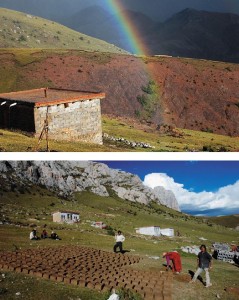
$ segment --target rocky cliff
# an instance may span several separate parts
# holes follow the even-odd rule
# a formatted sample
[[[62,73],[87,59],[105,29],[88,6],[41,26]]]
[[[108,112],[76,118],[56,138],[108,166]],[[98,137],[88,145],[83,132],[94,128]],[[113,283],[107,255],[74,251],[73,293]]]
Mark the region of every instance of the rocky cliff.
[[[125,200],[142,203],[147,205],[152,201],[156,201],[161,204],[165,205],[176,210],[180,210],[177,201],[174,195],[171,191],[167,191],[162,187],[158,187],[154,189],[145,186],[138,176],[118,170],[110,169],[107,165],[100,163],[84,161],[78,161],[76,162],[70,161],[3,161],[0,164],[0,177],[2,184],[2,189],[9,191],[15,189],[16,185],[23,187],[30,183],[43,186],[50,190],[56,192],[59,196],[68,197],[73,196],[75,192],[89,191],[101,196],[108,196],[113,193],[119,197]]]

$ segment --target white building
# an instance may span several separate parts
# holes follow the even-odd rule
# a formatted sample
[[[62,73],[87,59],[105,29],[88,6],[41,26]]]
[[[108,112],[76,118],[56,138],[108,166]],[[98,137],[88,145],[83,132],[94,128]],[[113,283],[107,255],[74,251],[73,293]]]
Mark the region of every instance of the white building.
[[[161,235],[171,237],[175,236],[174,235],[174,229],[172,228],[164,228],[166,229],[161,229]]]
[[[156,236],[156,237],[160,236],[164,236],[173,237],[174,235],[174,229],[172,228],[168,228],[162,229],[158,226],[150,226],[148,227],[141,227],[136,229],[136,233],[143,234],[143,235]]]
[[[70,223],[68,224],[76,223],[80,221],[80,216],[78,212],[68,211],[58,211],[53,213],[53,222],[62,223]]]
[[[159,236],[161,235],[160,231],[160,227],[158,226],[152,226],[148,227],[141,227],[136,229],[136,233],[142,234],[144,235],[155,236]]]

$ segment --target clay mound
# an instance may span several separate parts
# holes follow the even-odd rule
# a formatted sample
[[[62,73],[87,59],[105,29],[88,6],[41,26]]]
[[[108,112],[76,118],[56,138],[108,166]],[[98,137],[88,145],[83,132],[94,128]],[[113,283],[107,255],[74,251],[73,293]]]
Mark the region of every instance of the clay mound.
[[[124,288],[129,289],[141,295],[144,299],[149,300],[172,299],[171,291],[172,283],[172,274],[165,272],[141,271],[132,269],[128,266],[140,262],[140,257],[111,253],[90,248],[74,246],[63,246],[65,247],[51,248],[31,249],[13,252],[2,252],[0,259],[0,268],[30,275],[45,279],[56,281],[102,291],[108,291],[114,288]]]

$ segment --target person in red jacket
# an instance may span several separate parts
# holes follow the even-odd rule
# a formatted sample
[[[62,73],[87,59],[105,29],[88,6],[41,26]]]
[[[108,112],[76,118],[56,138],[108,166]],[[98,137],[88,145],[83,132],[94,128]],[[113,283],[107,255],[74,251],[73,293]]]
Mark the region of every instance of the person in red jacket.
[[[170,260],[172,263],[171,268],[173,269],[171,270],[177,274],[179,274],[182,270],[181,258],[179,253],[175,251],[172,252],[165,252],[163,253],[163,257],[165,257],[167,262],[167,270],[169,269],[170,265]]]

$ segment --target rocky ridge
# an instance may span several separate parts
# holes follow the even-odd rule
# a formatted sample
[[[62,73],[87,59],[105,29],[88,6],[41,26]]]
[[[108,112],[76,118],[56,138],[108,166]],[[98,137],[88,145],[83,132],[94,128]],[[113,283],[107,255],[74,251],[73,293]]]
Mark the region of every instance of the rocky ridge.
[[[180,211],[175,195],[170,191],[165,190],[162,186],[154,189],[145,186],[139,177],[130,173],[125,172],[118,170],[111,169],[106,165],[102,163],[83,161],[10,161],[2,161],[0,164],[0,178],[3,183],[4,190],[13,190],[17,184],[23,187],[29,183],[46,187],[49,190],[55,192],[60,196],[69,197],[73,196],[75,192],[89,191],[100,196],[109,196],[113,193],[125,200],[142,203],[148,205],[152,200],[176,210]]]

